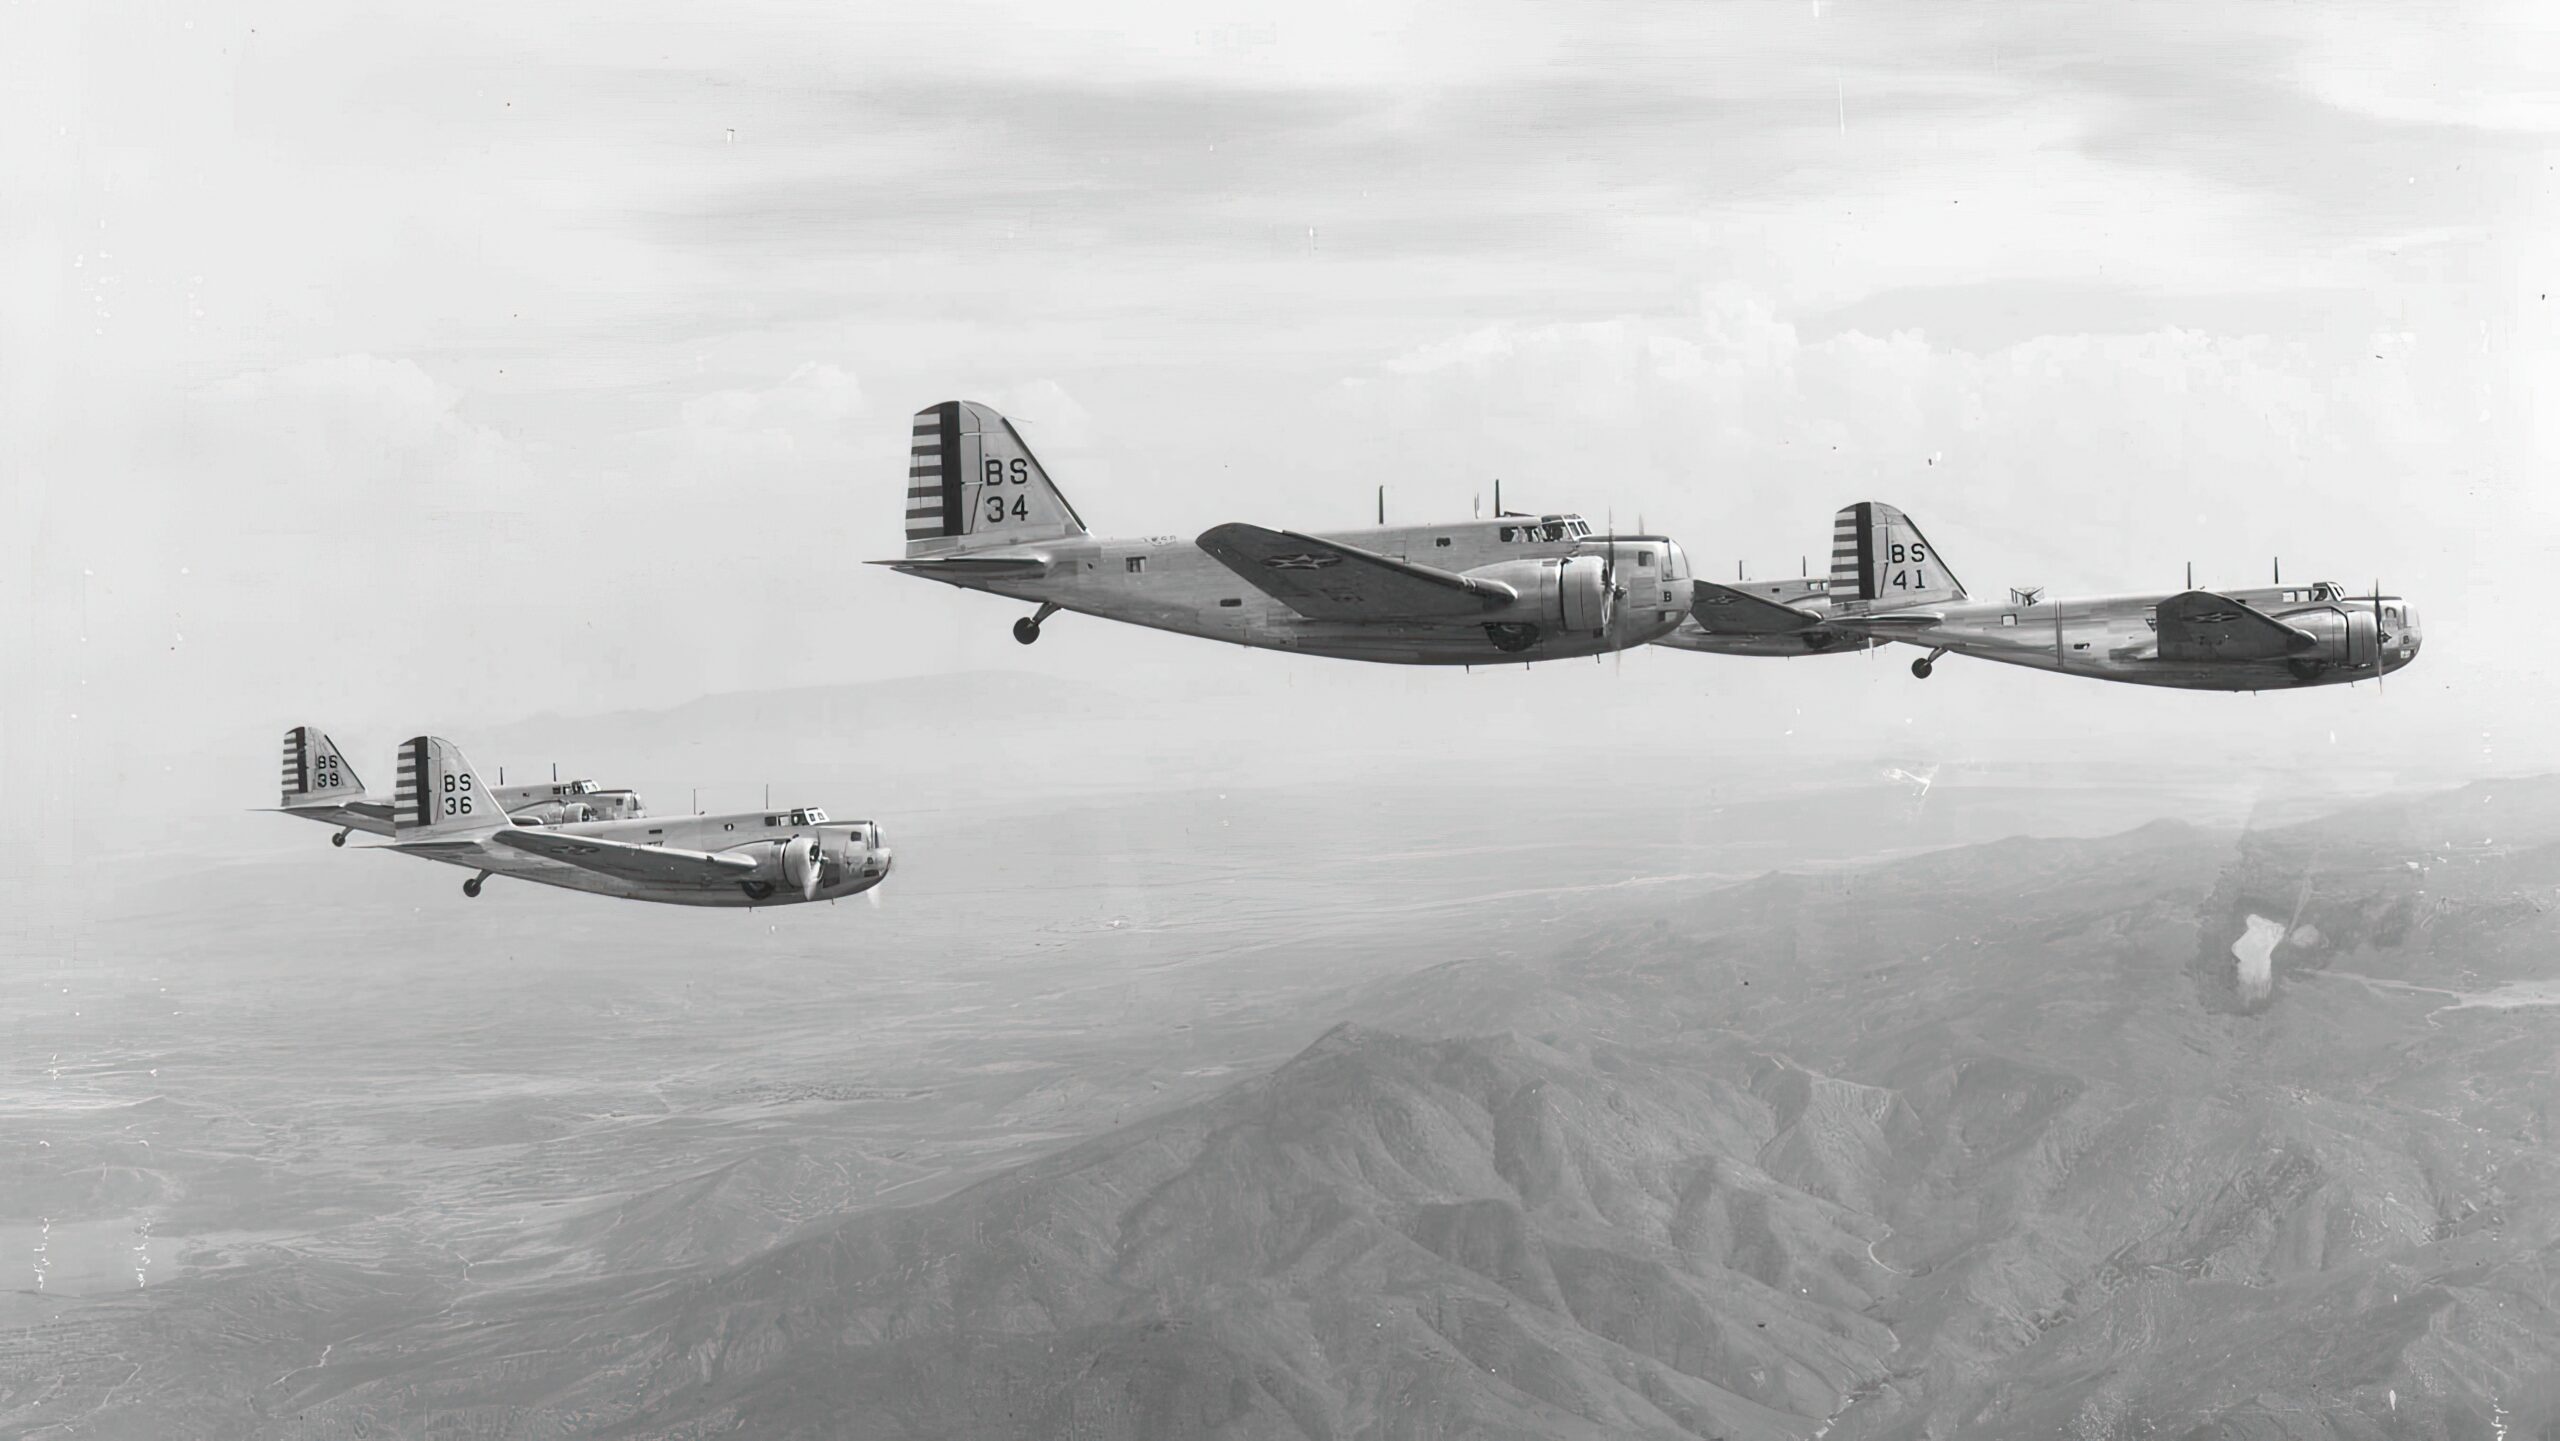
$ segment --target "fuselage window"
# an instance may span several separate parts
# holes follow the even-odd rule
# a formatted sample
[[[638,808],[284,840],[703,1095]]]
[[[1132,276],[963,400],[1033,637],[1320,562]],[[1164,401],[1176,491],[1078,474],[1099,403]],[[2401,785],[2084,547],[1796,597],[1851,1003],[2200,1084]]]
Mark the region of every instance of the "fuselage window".
[[[778,826],[780,823],[780,818],[775,815],[766,815],[763,819],[763,824],[768,827]]]
[[[1128,556],[1125,561],[1125,568],[1128,573],[1143,573],[1145,566],[1145,556]]]
[[[1441,548],[1449,548],[1452,544],[1452,540],[1448,537],[1437,537],[1435,540],[1435,546]]]
[[[2017,616],[2013,613],[2003,613],[2001,624],[2005,627],[2014,627],[2017,623]]]
[[[1240,598],[1224,598],[1219,601],[1220,607],[1235,608],[1240,607],[1242,603]]]
[[[1651,552],[1638,552],[1636,559],[1639,568],[1652,568],[1654,558]]]

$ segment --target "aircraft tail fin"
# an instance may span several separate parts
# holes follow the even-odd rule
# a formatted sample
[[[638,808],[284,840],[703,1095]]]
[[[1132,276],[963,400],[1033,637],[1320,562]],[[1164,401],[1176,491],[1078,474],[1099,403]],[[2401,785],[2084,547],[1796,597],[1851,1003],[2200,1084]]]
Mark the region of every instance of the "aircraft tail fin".
[[[479,779],[459,747],[441,737],[417,736],[406,742],[399,751],[397,786],[393,806],[396,834],[400,842],[466,840],[507,828],[511,822],[498,797]]]
[[[284,734],[282,750],[281,805],[284,809],[341,804],[361,797],[365,787],[327,733],[313,726],[295,726]]]
[[[1858,502],[1839,511],[1835,517],[1832,570],[1828,595],[1835,613],[1854,614],[1966,599],[1965,589],[1915,524],[1897,508],[1881,502]]]
[[[978,550],[1088,534],[1084,524],[1009,421],[994,409],[975,402],[946,400],[914,415],[906,509],[906,553],[909,558],[950,556]]]

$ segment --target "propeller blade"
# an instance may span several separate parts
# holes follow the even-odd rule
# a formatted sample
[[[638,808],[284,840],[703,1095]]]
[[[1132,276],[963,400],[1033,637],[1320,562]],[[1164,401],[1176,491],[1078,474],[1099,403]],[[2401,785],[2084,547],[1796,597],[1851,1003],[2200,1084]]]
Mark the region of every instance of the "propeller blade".
[[[2375,627],[2375,655],[2377,696],[2384,692],[2383,678],[2387,668],[2387,645],[2389,638],[2384,628],[2381,592],[2377,575],[2372,584],[2372,604]]]
[[[817,839],[801,836],[785,841],[782,856],[783,870],[787,880],[796,884],[804,901],[814,899],[823,882],[823,854]]]

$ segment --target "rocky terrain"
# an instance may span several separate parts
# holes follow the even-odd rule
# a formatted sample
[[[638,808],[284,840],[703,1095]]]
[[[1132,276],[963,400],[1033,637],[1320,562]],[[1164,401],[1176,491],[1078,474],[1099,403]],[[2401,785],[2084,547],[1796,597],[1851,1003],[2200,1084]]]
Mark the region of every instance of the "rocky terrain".
[[[10,1341],[0,1424],[29,1434],[208,1435],[971,1437],[2527,1437],[2560,1425],[2560,1160],[2553,1151],[2560,1013],[2560,783],[2510,781],[2237,834],[2165,822],[2101,840],[2008,840],[1871,865],[1799,868],[1739,884],[1641,887],[1323,1002],[1336,1020],[1276,1068],[1219,1083],[919,1205],[847,1204],[821,1147],[784,1143],[603,1205],[529,1216],[475,1284],[313,1259],[211,1267],[168,1292],[62,1304]],[[2238,985],[2250,917],[2283,924],[2260,998]]]

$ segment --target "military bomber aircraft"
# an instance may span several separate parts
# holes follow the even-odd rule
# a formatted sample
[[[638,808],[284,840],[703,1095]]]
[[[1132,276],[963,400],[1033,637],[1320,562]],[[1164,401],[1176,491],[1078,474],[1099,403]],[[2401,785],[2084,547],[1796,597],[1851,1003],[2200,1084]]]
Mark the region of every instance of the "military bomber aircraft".
[[[2415,660],[2423,641],[2415,606],[2378,588],[2359,596],[2332,582],[2076,598],[2048,597],[2041,589],[2013,590],[2006,601],[1973,600],[1913,521],[1882,502],[1858,502],[1835,516],[1832,573],[1823,581],[1726,585],[1696,581],[1692,619],[1659,643],[1682,649],[1744,655],[1836,654],[1896,640],[1928,650],[1911,668],[1922,679],[1949,653],[2098,679],[2189,689],[2244,691],[2287,689],[2376,679]]]
[[[1036,642],[1047,618],[1064,609],[1242,645],[1397,664],[1490,664],[1606,654],[1668,635],[1691,609],[1690,572],[1682,548],[1661,535],[1596,535],[1578,515],[1514,516],[1314,534],[1233,522],[1192,537],[1165,535],[1123,540],[1095,539],[1009,421],[987,405],[955,400],[930,407],[914,416],[906,508],[906,554],[879,563],[910,574],[1037,604],[1013,629],[1022,644]]]

